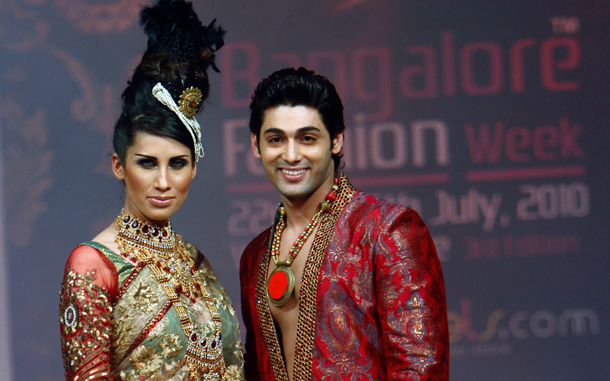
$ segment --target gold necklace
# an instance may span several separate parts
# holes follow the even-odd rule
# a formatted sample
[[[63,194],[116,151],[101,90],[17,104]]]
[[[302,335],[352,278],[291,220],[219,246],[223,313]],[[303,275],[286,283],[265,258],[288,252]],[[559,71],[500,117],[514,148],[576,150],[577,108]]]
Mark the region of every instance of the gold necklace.
[[[185,352],[185,359],[191,371],[191,378],[207,374],[218,373],[222,378],[225,368],[221,332],[221,320],[214,301],[196,273],[197,268],[193,259],[186,247],[181,236],[173,231],[169,219],[164,226],[152,225],[122,211],[115,221],[118,233],[115,239],[121,255],[142,267],[148,266],[162,287],[177,313],[184,333],[189,340]],[[208,338],[203,332],[198,332],[189,315],[187,308],[180,298],[183,294],[193,305],[200,296],[207,306],[215,326],[216,330],[212,339]]]
[[[295,277],[291,267],[290,267],[305,243],[318,224],[322,214],[328,212],[332,203],[335,200],[338,187],[336,178],[332,187],[326,196],[325,201],[321,202],[318,210],[310,220],[303,231],[297,238],[288,252],[288,258],[284,261],[279,261],[281,237],[286,226],[285,208],[280,204],[278,207],[279,220],[275,228],[270,253],[276,267],[269,276],[267,282],[267,295],[271,304],[280,307],[286,304],[290,298],[294,290]]]
[[[150,225],[122,211],[115,221],[115,225],[119,232],[116,239],[121,254],[131,261],[159,269],[164,278],[168,278],[174,289],[176,295],[184,294],[193,304],[201,294],[202,286],[195,274],[196,270],[194,260],[186,249],[181,237],[174,232],[169,221],[163,226]]]

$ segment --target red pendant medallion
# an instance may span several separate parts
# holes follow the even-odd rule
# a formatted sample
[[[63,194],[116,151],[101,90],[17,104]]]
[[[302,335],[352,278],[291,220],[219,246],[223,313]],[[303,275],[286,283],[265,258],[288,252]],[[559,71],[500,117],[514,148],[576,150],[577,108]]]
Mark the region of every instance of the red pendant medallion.
[[[286,304],[293,292],[294,288],[294,275],[291,269],[286,266],[278,266],[269,276],[267,285],[268,289],[268,297],[271,304],[279,307]]]

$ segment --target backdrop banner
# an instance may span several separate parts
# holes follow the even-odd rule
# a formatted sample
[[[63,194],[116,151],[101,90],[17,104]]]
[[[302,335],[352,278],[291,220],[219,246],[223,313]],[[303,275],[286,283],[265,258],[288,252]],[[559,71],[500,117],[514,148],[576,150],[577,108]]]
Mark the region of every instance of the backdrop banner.
[[[0,206],[0,370],[4,380],[8,381],[12,381],[12,359],[10,326],[9,313],[9,288],[7,275],[8,273],[6,245],[4,208]],[[0,108],[0,157],[4,157],[3,153],[2,122],[2,111]],[[4,205],[4,181],[0,185],[0,205]],[[3,174],[3,162],[0,161],[0,174]],[[0,85],[0,98],[2,89]]]
[[[253,88],[261,78],[282,67],[307,66],[333,81],[345,104],[346,129],[343,170],[358,189],[416,209],[429,226],[441,258],[446,284],[451,343],[451,380],[601,380],[610,375],[610,305],[605,294],[610,288],[609,192],[610,90],[610,5],[597,1],[417,1],[413,0],[237,1],[196,1],[195,8],[205,24],[215,18],[229,33],[217,59],[221,74],[211,72],[211,97],[199,119],[206,153],[184,206],[172,220],[175,229],[205,253],[240,313],[238,266],[244,245],[270,225],[279,197],[249,149],[248,106]],[[66,259],[76,244],[89,240],[114,220],[124,201],[123,185],[112,176],[110,161],[112,129],[119,110],[121,92],[145,48],[146,39],[137,22],[141,0],[0,0],[0,103],[2,190],[0,260],[0,316],[0,330],[0,365],[2,380],[63,380],[58,317],[58,296]]]

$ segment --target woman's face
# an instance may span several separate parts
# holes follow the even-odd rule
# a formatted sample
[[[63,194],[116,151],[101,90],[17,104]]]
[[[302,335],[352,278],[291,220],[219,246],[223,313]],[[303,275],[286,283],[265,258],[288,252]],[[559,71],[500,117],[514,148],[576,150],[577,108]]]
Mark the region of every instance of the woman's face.
[[[126,192],[124,211],[150,223],[162,224],[179,209],[186,198],[190,184],[196,173],[196,166],[192,159],[190,149],[182,143],[172,139],[140,132],[136,134],[133,145],[127,148],[125,160],[121,163],[116,152],[112,157],[113,172],[119,180],[124,180]]]

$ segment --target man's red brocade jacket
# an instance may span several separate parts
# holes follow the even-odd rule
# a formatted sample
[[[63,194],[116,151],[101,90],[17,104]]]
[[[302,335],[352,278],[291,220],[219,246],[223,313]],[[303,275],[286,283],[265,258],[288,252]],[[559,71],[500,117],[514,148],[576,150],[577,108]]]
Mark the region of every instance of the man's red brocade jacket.
[[[311,347],[298,345],[295,357],[294,380],[443,380],[448,379],[449,355],[449,343],[444,283],[439,259],[427,228],[417,213],[410,209],[386,202],[358,191],[352,191],[351,198],[341,213],[319,267],[317,284],[310,290],[315,296],[308,307],[301,291],[298,337],[310,339]],[[252,241],[243,253],[240,269],[242,310],[247,331],[245,360],[247,380],[287,380],[286,370],[266,297],[265,283],[269,260],[268,250],[270,235],[270,227]]]

